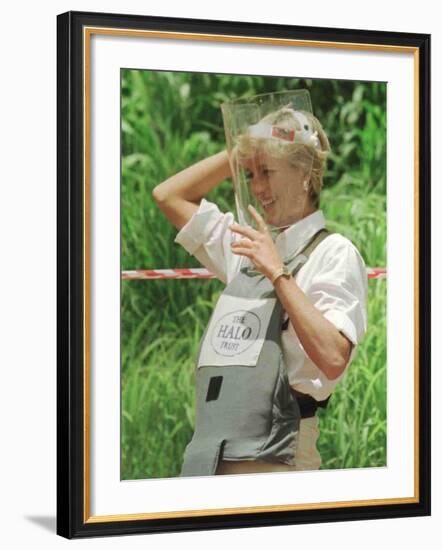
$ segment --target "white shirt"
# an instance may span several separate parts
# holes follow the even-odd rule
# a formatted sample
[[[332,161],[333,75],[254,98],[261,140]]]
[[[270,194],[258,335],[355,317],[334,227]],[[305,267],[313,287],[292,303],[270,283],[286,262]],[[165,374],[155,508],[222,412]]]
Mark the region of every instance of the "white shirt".
[[[364,262],[356,247],[344,236],[334,233],[322,241],[312,253],[307,263],[301,267],[295,278],[298,285],[318,310],[341,332],[354,344],[347,368],[354,356],[356,347],[362,339],[367,329],[367,274]],[[250,264],[250,259],[232,253],[230,244],[234,234],[227,228],[235,220],[232,213],[221,213],[216,205],[203,198],[198,210],[176,236],[175,242],[179,243],[203,265],[225,283],[229,283],[244,265]],[[282,331],[281,340],[283,353],[291,386],[298,391],[312,395],[318,401],[326,399],[344,374],[334,380],[329,380],[325,375],[310,359],[305,352],[290,322],[287,330]],[[325,227],[325,220],[322,211],[318,210],[278,234],[275,239],[275,245],[282,259],[301,250],[319,229]]]

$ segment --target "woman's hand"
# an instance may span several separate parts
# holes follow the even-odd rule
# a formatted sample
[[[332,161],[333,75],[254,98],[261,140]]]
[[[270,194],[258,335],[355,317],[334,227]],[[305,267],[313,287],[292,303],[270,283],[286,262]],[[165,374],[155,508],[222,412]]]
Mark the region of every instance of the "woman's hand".
[[[230,227],[231,231],[245,237],[245,238],[231,242],[232,253],[239,254],[248,257],[253,263],[257,270],[270,279],[275,272],[284,265],[272,239],[266,224],[263,219],[253,206],[249,205],[248,209],[253,217],[257,224],[257,230],[234,223]]]

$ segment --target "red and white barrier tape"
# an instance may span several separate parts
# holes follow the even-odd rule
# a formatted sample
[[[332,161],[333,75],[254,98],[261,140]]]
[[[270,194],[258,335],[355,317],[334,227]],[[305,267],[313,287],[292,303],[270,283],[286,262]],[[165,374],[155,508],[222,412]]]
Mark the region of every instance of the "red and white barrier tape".
[[[144,270],[131,270],[122,272],[122,280],[163,279],[209,279],[216,278],[216,276],[208,270],[204,268],[182,268],[180,269],[166,269]],[[386,278],[386,268],[367,268],[367,274],[369,279],[381,279]]]

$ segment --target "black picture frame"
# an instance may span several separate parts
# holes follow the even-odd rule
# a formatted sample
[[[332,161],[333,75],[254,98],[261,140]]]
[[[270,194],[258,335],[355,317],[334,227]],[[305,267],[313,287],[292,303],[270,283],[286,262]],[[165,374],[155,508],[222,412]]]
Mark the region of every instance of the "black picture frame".
[[[422,34],[324,28],[237,22],[78,12],[69,12],[57,16],[57,177],[58,184],[57,214],[57,344],[57,534],[67,538],[263,526],[420,516],[430,515],[430,408],[430,314],[430,35]],[[88,213],[84,207],[84,171],[85,161],[84,140],[85,131],[84,106],[84,29],[102,27],[119,30],[126,29],[243,37],[255,37],[320,42],[332,44],[397,47],[412,50],[418,63],[416,86],[418,93],[417,115],[418,119],[416,146],[418,152],[416,177],[418,181],[418,233],[417,237],[419,286],[416,298],[418,305],[418,420],[419,439],[416,495],[412,502],[401,503],[297,510],[226,513],[197,516],[168,517],[95,519],[90,516],[85,476],[91,475],[85,457],[85,403],[89,396],[85,376],[85,308],[85,272],[88,268],[88,245],[85,239],[85,224]]]

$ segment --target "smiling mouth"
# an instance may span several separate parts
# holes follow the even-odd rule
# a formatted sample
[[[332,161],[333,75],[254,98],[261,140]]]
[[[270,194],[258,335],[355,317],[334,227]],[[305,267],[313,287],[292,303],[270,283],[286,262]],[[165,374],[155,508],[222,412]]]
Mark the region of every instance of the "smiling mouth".
[[[272,199],[265,201],[261,201],[261,204],[264,209],[266,209],[268,208],[275,203],[275,200],[273,199]]]

